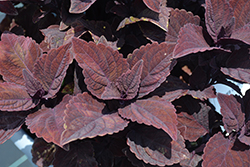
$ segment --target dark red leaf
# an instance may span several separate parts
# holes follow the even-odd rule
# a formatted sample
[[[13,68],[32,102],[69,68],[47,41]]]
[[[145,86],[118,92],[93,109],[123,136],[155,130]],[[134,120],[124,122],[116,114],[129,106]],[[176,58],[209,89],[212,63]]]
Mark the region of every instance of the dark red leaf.
[[[18,15],[18,12],[14,6],[11,1],[7,0],[1,0],[0,3],[0,12],[7,13],[5,14],[12,15]]]
[[[77,13],[75,14],[79,13],[82,13],[86,11],[96,0],[71,0],[71,3],[69,11],[71,13]]]
[[[229,133],[233,131],[234,131],[238,132],[243,126],[244,125],[245,115],[242,111],[241,109],[241,105],[233,95],[228,95],[220,94],[220,92],[217,96],[219,103],[221,107],[221,110],[220,110],[223,117],[223,119],[222,119],[224,124],[225,130]]]
[[[29,37],[25,38],[24,36],[19,36],[12,34],[7,34],[3,33],[1,37],[0,46],[0,69],[1,75],[3,75],[4,80],[11,82],[13,82],[20,85],[25,86],[25,82],[22,73],[23,69],[25,69],[28,73],[32,74],[34,65],[36,61],[41,55],[42,53],[40,48],[38,44],[30,38]]]
[[[93,39],[96,44],[102,43],[103,44],[107,47],[109,46],[110,47],[114,50],[118,50],[117,43],[119,41],[113,41],[115,42],[109,41],[108,42],[104,35],[101,35],[100,37],[96,35],[95,36],[92,32],[91,34]]]
[[[242,167],[246,167],[250,165],[250,160],[248,157],[250,153],[249,147],[245,146],[244,146],[237,141],[227,139],[219,132],[220,133],[216,134],[211,138],[210,139],[206,145],[205,149],[204,150],[202,167],[219,167],[224,166],[237,167],[241,166]],[[235,145],[240,145],[240,147],[236,147],[235,149]],[[238,150],[240,149],[241,151]]]
[[[250,121],[248,121],[242,128],[240,132],[240,136],[239,134],[238,138],[240,141],[241,142],[247,145],[250,145],[250,138],[249,134],[250,128]]]
[[[240,81],[250,83],[250,79],[249,77],[250,73],[250,69],[240,68],[221,68],[221,70],[224,74],[229,75],[234,78],[240,80]]]
[[[122,54],[119,54],[119,52],[112,49],[101,44],[96,45],[95,43],[91,42],[88,43],[84,41],[79,39],[73,38],[72,43],[73,41],[73,51],[75,55],[75,59],[78,61],[79,66],[83,68],[83,74],[85,78],[85,82],[89,91],[98,98],[102,98],[102,94],[104,93],[105,89],[108,85],[112,85],[112,82],[115,82],[117,78],[118,78],[129,69],[128,64],[124,58],[123,60]]]
[[[53,48],[57,48],[70,42],[74,35],[74,29],[72,28],[67,31],[62,32],[62,31],[59,30],[59,25],[51,25],[46,29],[42,29],[41,31],[45,37],[40,46],[43,50],[44,51],[48,51]]]
[[[233,10],[233,14],[235,18],[235,29],[236,29],[240,28],[244,26],[250,22],[250,12],[249,14],[250,9],[250,5],[249,0],[230,0],[229,2],[231,6],[231,7]]]
[[[203,36],[202,27],[200,26],[189,23],[182,27],[179,33],[177,44],[174,50],[174,58],[179,58],[187,55],[192,53],[203,52],[208,50],[219,49],[221,48],[216,47],[210,47],[207,43]]]
[[[3,82],[5,83],[0,83],[0,93],[1,91],[0,98],[0,110],[3,111],[18,111],[27,110],[32,108],[36,106],[37,102],[35,103],[33,103],[33,101],[29,94],[27,92],[25,87],[24,86],[13,84],[15,83]]]
[[[142,46],[140,49],[136,49],[132,54],[128,55],[128,56],[127,60],[130,66],[130,68],[135,65],[138,61],[142,59],[143,61],[143,67],[142,71],[140,88],[139,93],[139,97],[142,97],[148,94],[160,86],[160,84],[164,82],[166,78],[170,73],[170,67],[172,59],[172,54],[174,47],[174,45],[166,43],[160,43],[162,44],[154,43],[152,44],[147,44],[146,46]]]
[[[53,97],[58,91],[60,88],[63,80],[66,74],[66,71],[69,65],[73,60],[72,56],[69,53],[69,49],[71,45],[72,44],[67,44],[55,49],[51,49],[48,54],[45,54],[39,58],[34,67],[34,75],[38,81],[42,84],[43,88],[46,92],[49,92],[43,97],[48,98]]]
[[[65,149],[59,148],[58,148],[55,154],[55,159],[53,163],[54,167],[61,167],[65,166],[70,167],[98,167],[98,165],[94,157],[94,151],[91,142],[83,140],[84,141],[77,141],[72,143],[71,142],[69,148],[71,149],[68,151],[63,150]]]
[[[30,112],[21,112],[23,111],[12,113],[14,112],[10,112],[0,111],[0,129],[7,131],[7,130],[19,128],[24,122],[26,117]]]
[[[170,16],[168,26],[168,31],[166,33],[166,39],[164,39],[168,42],[171,42],[175,44],[176,43],[178,39],[178,35],[180,30],[185,24],[190,23],[197,25],[201,24],[200,23],[200,18],[198,16],[194,16],[191,12],[188,12],[183,9],[179,10],[180,9],[175,9],[170,12]]]
[[[0,144],[2,144],[9,139],[18,131],[19,131],[22,125],[20,125],[20,126],[13,129],[10,129],[6,130],[0,129]]]
[[[160,7],[162,6],[166,6],[167,0],[143,0],[143,1],[149,9],[150,9],[158,13],[160,13]]]
[[[41,138],[36,138],[33,143],[31,152],[32,154],[32,160],[37,166],[42,167],[46,167],[52,165],[53,160],[54,162],[54,157],[56,149],[56,148],[55,144],[51,143],[48,143]]]
[[[64,111],[66,108],[66,106],[71,98],[73,98],[69,95],[65,95],[63,99],[56,107],[52,108],[46,108],[44,107],[38,111],[34,113],[29,115],[26,119],[26,123],[31,132],[31,133],[35,133],[37,137],[42,137],[45,141],[49,143],[52,142],[56,144],[61,147],[62,147],[61,142],[60,144],[61,139],[61,135],[64,130],[64,122],[63,118],[65,114]]]
[[[146,163],[153,165],[163,166],[168,165],[172,165],[181,161],[188,158],[189,154],[188,150],[186,149],[185,148],[184,140],[180,134],[180,132],[178,132],[177,139],[176,141],[171,139],[171,138],[168,134],[161,130],[155,129],[154,127],[140,126],[140,127],[136,129],[129,132],[128,134],[127,143],[130,147],[131,152],[133,152],[139,160],[143,160]]]
[[[139,100],[124,108],[119,109],[119,114],[123,117],[132,120],[133,122],[137,122],[141,124],[151,125],[159,129],[163,129],[173,140],[177,140],[177,126],[176,128],[177,122],[177,115],[176,115],[174,106],[168,101],[161,99],[160,98],[155,96],[155,97],[150,98],[145,100]]]
[[[224,37],[228,37],[231,35],[233,28],[234,24],[234,20],[233,11],[229,4],[228,0],[206,0],[206,5],[205,18],[207,30],[215,42],[220,38],[219,36],[222,30],[223,31],[224,31],[222,35]]]
[[[244,26],[234,31],[233,32],[231,36],[229,37],[232,38],[237,39],[242,41],[249,45],[250,45],[250,37],[249,33],[250,29],[250,23],[249,23]]]
[[[78,139],[91,138],[98,136],[103,136],[107,134],[112,134],[124,129],[127,126],[128,122],[119,117],[118,113],[106,114],[104,110],[105,104],[97,101],[91,96],[85,92],[83,94],[79,94],[71,99],[69,103],[65,112],[66,116],[64,117],[65,123],[65,130],[62,135],[61,140],[61,144],[64,145],[70,142]]]
[[[191,154],[190,152],[188,158],[181,161],[180,164],[182,167],[196,167],[201,160],[202,160],[202,156],[198,155],[197,153],[196,155],[194,150]]]
[[[181,134],[184,138],[185,140],[194,141],[195,141],[200,137],[204,135],[209,132],[209,117],[208,119],[209,114],[208,113],[211,108],[208,106],[204,104],[200,103],[201,108],[199,112],[197,113],[195,112],[191,115],[184,111],[177,114],[177,119],[178,123],[177,127]]]

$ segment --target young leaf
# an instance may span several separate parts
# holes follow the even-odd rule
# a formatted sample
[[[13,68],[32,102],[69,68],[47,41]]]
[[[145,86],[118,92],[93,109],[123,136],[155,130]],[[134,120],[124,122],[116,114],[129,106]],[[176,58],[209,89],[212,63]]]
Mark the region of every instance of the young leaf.
[[[75,59],[78,61],[79,66],[83,68],[83,74],[85,78],[85,82],[89,91],[97,97],[101,99],[106,87],[113,82],[129,69],[126,61],[119,52],[112,49],[101,44],[96,45],[95,43],[91,42],[88,43],[84,41],[79,39],[73,38],[72,42],[73,44],[73,51],[75,55]]]
[[[245,115],[242,111],[241,109],[241,105],[233,95],[228,95],[220,94],[220,92],[217,96],[219,103],[221,107],[221,110],[220,110],[223,117],[222,121],[223,119],[224,126],[227,132],[229,133],[233,131],[234,131],[238,132],[243,126],[244,125]]]
[[[231,7],[233,10],[233,14],[236,19],[235,20],[235,27],[234,29],[236,30],[244,26],[250,22],[250,12],[249,14],[250,9],[250,5],[249,0],[230,0],[229,2]]]
[[[189,153],[187,149],[185,149],[184,139],[182,137],[178,131],[177,139],[176,141],[171,139],[170,136],[163,131],[158,129],[156,129],[153,127],[144,126],[140,126],[140,127],[136,129],[129,132],[127,136],[127,143],[130,147],[131,152],[133,152],[139,160],[143,160],[146,163],[153,165],[163,166],[168,165],[172,165],[181,161],[182,160],[187,159]]]
[[[13,84],[15,83],[4,82],[2,83],[0,83],[0,110],[3,111],[17,111],[28,110],[35,107],[37,103],[33,103],[33,100],[27,92],[24,86]]]
[[[130,68],[134,66],[138,61],[142,59],[143,61],[143,67],[141,76],[141,80],[139,93],[139,97],[142,97],[148,94],[153,91],[163,83],[166,78],[170,73],[170,67],[172,59],[172,54],[174,47],[174,45],[166,43],[160,43],[162,44],[154,43],[152,44],[147,44],[146,46],[142,46],[140,49],[136,49],[133,53],[128,56],[127,60],[130,66]]]
[[[63,150],[65,149],[59,148],[58,148],[55,154],[55,159],[53,162],[54,167],[60,167],[64,166],[71,167],[98,167],[98,165],[94,157],[94,151],[91,142],[83,140],[84,141],[77,141],[72,143],[71,142],[69,146],[70,150],[68,151]]]
[[[233,28],[234,22],[233,11],[229,4],[228,0],[206,0],[206,7],[205,18],[207,30],[215,42],[217,42],[218,39],[220,34],[224,37],[228,37],[231,35]],[[221,34],[222,32],[220,31],[224,31],[223,34]]]
[[[70,8],[69,11],[70,13],[74,13],[76,14],[85,12],[96,0],[70,0],[71,2]]]
[[[250,165],[250,160],[248,157],[250,153],[249,146],[242,144],[237,140],[236,141],[227,139],[219,132],[212,137],[210,139],[206,145],[205,149],[204,150],[202,167],[211,167],[211,166],[215,167],[228,166],[237,167],[241,166],[242,167],[246,167]]]
[[[198,16],[194,16],[191,12],[188,12],[183,9],[179,10],[180,9],[175,9],[170,12],[170,15],[168,27],[168,31],[166,32],[166,36],[165,41],[174,43],[174,44],[176,43],[178,39],[178,35],[180,30],[185,24],[190,23],[197,25],[201,24],[200,23],[200,18]]]
[[[41,55],[41,50],[38,44],[30,38],[29,37],[25,38],[24,36],[18,36],[13,34],[9,34],[3,33],[1,37],[0,46],[0,72],[6,82],[7,81],[12,82],[20,85],[25,86],[25,82],[22,74],[22,70],[25,69],[28,73],[32,74],[34,65],[37,60]]]
[[[53,96],[57,93],[61,86],[63,80],[66,74],[66,71],[69,65],[72,61],[73,60],[68,50],[70,48],[71,44],[67,44],[55,49],[51,49],[48,54],[45,54],[39,58],[34,67],[34,75],[38,81],[42,84],[44,90],[49,93],[44,96],[45,98],[49,98]]]
[[[128,99],[126,100],[133,99],[137,94],[139,86],[142,70],[143,64],[143,60],[140,60],[133,66],[131,70],[129,70],[125,73],[124,73],[116,80],[115,85],[113,84],[110,86],[109,84],[105,89],[105,90],[102,95],[102,99]]]
[[[242,128],[240,132],[240,134],[238,138],[240,141],[241,142],[245,144],[250,146],[250,138],[249,133],[250,125],[250,121],[248,121]]]
[[[56,107],[52,108],[45,108],[45,107],[34,113],[29,115],[26,119],[26,123],[31,132],[32,133],[36,133],[37,138],[38,137],[42,137],[45,141],[49,143],[52,142],[56,144],[61,147],[63,146],[60,143],[61,138],[60,138],[63,131],[64,131],[64,126],[63,128],[64,123],[63,118],[65,114],[64,111],[66,108],[66,106],[71,98],[73,98],[69,95],[65,95],[63,99]]]
[[[65,123],[65,129],[61,137],[61,144],[64,145],[70,142],[78,139],[91,138],[98,136],[103,136],[107,134],[112,134],[124,129],[127,126],[128,122],[119,117],[118,113],[106,114],[102,114],[105,113],[105,104],[97,101],[86,92],[82,93],[84,94],[79,94],[71,99],[69,103],[65,112],[66,116],[64,117]]]
[[[155,97],[150,98],[145,100],[139,100],[124,108],[119,109],[119,114],[123,117],[127,119],[131,119],[134,123],[135,121],[141,124],[151,125],[159,129],[163,129],[173,140],[177,140],[177,126],[176,128],[177,122],[177,115],[176,115],[174,106],[168,101],[160,99],[160,98],[155,96]]]
[[[186,167],[192,167],[196,166],[194,167],[198,166],[198,163],[202,160],[202,156],[201,156],[197,154],[196,155],[194,150],[191,154],[190,152],[188,158],[181,161],[180,164],[181,166]]]

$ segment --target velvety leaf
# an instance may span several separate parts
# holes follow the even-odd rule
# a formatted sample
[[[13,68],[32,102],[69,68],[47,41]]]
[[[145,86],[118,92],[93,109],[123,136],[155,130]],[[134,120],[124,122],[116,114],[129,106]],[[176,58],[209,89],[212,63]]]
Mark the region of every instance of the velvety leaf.
[[[18,15],[18,12],[14,6],[11,1],[7,0],[1,0],[0,3],[0,12],[7,13],[5,14],[12,15]]]
[[[0,110],[3,111],[18,111],[27,110],[32,108],[35,107],[37,103],[33,103],[33,99],[30,96],[26,91],[25,87],[22,87],[24,86],[13,84],[15,83],[3,82],[5,83],[0,83]]]
[[[162,6],[166,6],[167,0],[143,0],[143,1],[149,9],[150,9],[158,13],[160,12],[160,7]]]
[[[131,152],[133,152],[139,160],[142,160],[146,163],[153,165],[163,166],[168,165],[172,165],[181,161],[187,158],[189,153],[187,149],[185,149],[184,139],[182,137],[178,131],[177,140],[172,140],[168,134],[161,130],[156,129],[153,127],[142,126],[138,128],[129,132],[128,135],[127,139],[127,143],[130,147]]]
[[[231,6],[231,7],[233,10],[233,14],[235,18],[235,29],[241,28],[242,27],[246,25],[246,24],[250,22],[250,15],[249,10],[250,12],[250,5],[249,0],[230,0],[229,2]]]
[[[96,0],[71,0],[71,3],[69,11],[71,13],[77,13],[75,14],[79,13],[82,13],[86,11]]]
[[[38,81],[42,84],[44,90],[49,93],[44,96],[45,98],[49,98],[53,96],[57,93],[61,86],[63,80],[66,74],[66,71],[69,65],[73,60],[68,50],[71,45],[72,44],[66,44],[56,49],[52,49],[47,53],[49,54],[45,54],[39,58],[34,67],[34,75]]]
[[[143,64],[143,60],[140,60],[133,66],[131,70],[129,70],[125,73],[123,73],[116,81],[114,86],[114,84],[108,85],[103,93],[101,98],[104,99],[127,99],[125,100],[133,99],[137,94],[140,82],[141,75],[142,71]]]
[[[2,144],[9,139],[18,131],[19,131],[22,125],[20,125],[20,126],[13,129],[10,129],[6,130],[0,129],[0,144]]]
[[[229,37],[231,34],[233,29],[234,23],[233,11],[229,4],[228,0],[206,0],[206,5],[205,18],[207,30],[215,42],[220,38],[220,34],[223,37]]]
[[[242,167],[246,167],[250,165],[250,160],[248,157],[250,153],[249,147],[243,144],[236,140],[237,141],[227,139],[219,132],[209,139],[209,140],[204,150],[202,166],[205,167],[212,167],[210,166],[217,167],[226,166],[237,167],[241,166]]]
[[[44,51],[48,51],[53,48],[57,48],[70,42],[74,35],[74,29],[72,28],[67,31],[63,31],[65,32],[59,30],[59,25],[51,25],[46,29],[42,29],[41,31],[45,37],[40,46],[43,50]]]
[[[94,35],[94,34],[90,32],[95,43],[97,44],[101,43],[108,47],[108,46],[112,48],[114,50],[119,50],[117,46],[117,42],[119,41],[113,41],[115,42],[109,41],[108,42],[104,35],[101,35],[100,37],[96,35]]]
[[[0,46],[0,72],[6,82],[7,81],[12,82],[20,85],[25,86],[25,82],[22,74],[22,70],[24,69],[31,74],[32,74],[34,65],[39,56],[41,56],[41,50],[38,44],[30,38],[29,37],[25,38],[24,36],[18,36],[13,34],[9,34],[3,33],[1,37]]]
[[[32,160],[37,166],[42,167],[46,167],[52,165],[53,160],[54,162],[54,157],[56,149],[56,148],[55,144],[51,143],[48,143],[41,138],[36,138],[33,143],[31,152],[32,154]]]
[[[83,94],[79,94],[71,99],[69,103],[65,112],[66,116],[64,117],[65,123],[65,130],[62,135],[61,140],[61,144],[63,145],[78,139],[91,138],[98,136],[103,136],[107,134],[112,134],[124,129],[127,126],[128,122],[119,117],[118,113],[106,114],[102,114],[105,113],[105,107],[104,103],[99,102],[87,93],[85,91]]]
[[[101,44],[96,45],[95,43],[91,42],[88,43],[84,41],[79,39],[73,38],[72,42],[73,44],[73,51],[75,55],[75,59],[78,61],[79,66],[83,68],[83,74],[85,78],[85,82],[89,91],[94,95],[99,98],[101,98],[106,86],[111,85],[112,82],[115,82],[118,77],[119,77],[129,69],[128,64],[119,52],[112,49]]]
[[[168,27],[168,31],[166,33],[166,37],[165,41],[174,43],[174,44],[176,43],[178,39],[178,35],[180,30],[185,24],[190,23],[197,25],[201,24],[200,23],[200,18],[198,16],[194,16],[191,12],[188,12],[183,9],[179,10],[180,9],[175,9],[170,12],[169,22]]]
[[[237,131],[237,132],[243,127],[245,118],[245,114],[243,113],[241,109],[241,105],[233,95],[228,95],[220,94],[220,92],[217,96],[219,103],[221,107],[221,110],[220,110],[223,117],[222,122],[223,120],[225,130],[229,133],[233,131]]]
[[[26,123],[31,132],[31,133],[35,133],[37,137],[42,137],[45,141],[49,143],[52,142],[56,144],[61,147],[63,146],[60,143],[61,138],[60,138],[62,133],[64,130],[64,122],[63,118],[65,114],[64,111],[66,109],[66,105],[67,105],[72,96],[68,95],[65,95],[63,99],[58,105],[53,108],[48,108],[44,107],[38,111],[34,113],[29,115],[26,119]]]
[[[164,82],[166,78],[170,73],[170,67],[172,59],[172,54],[174,47],[174,45],[166,43],[160,43],[162,44],[154,43],[152,44],[147,44],[146,46],[142,46],[140,49],[136,49],[132,54],[128,55],[128,56],[127,60],[130,66],[130,68],[135,65],[138,61],[142,59],[143,61],[143,66],[141,78],[140,88],[139,93],[139,97],[142,97],[148,94],[160,86],[160,84]]]
[[[242,128],[240,132],[240,136],[239,134],[238,138],[240,141],[241,142],[247,145],[250,145],[250,138],[249,134],[250,126],[250,121],[248,121]]]
[[[176,119],[177,119],[174,106],[168,101],[160,99],[160,98],[155,96],[155,97],[150,98],[145,100],[139,100],[124,108],[119,109],[119,114],[123,117],[127,119],[131,119],[134,123],[135,121],[141,124],[151,125],[159,129],[163,129],[173,140],[177,140],[177,126],[176,128],[177,123]]]
[[[207,43],[203,36],[202,27],[200,26],[189,23],[182,27],[179,33],[177,44],[174,50],[174,58],[179,58],[187,55],[192,53],[203,52],[208,50],[219,49],[221,48],[216,47],[210,47]]]
[[[232,38],[237,39],[242,41],[249,45],[250,45],[250,37],[249,33],[250,29],[250,23],[248,24],[247,24],[244,26],[234,31],[233,32],[231,36],[229,37]]]
[[[94,151],[91,142],[83,140],[84,141],[77,141],[72,143],[71,142],[69,148],[71,149],[68,151],[63,150],[65,149],[59,148],[58,148],[55,154],[55,159],[53,163],[54,167],[60,167],[64,166],[71,167],[98,167],[98,165],[94,157]]]
[[[194,141],[195,141],[200,137],[204,135],[209,132],[209,117],[208,119],[209,114],[208,113],[211,108],[208,106],[204,104],[200,103],[201,108],[199,112],[197,113],[195,112],[191,115],[184,111],[177,114],[177,119],[178,123],[177,127],[181,134],[184,138],[185,140]]]
[[[234,78],[240,80],[240,81],[250,83],[250,76],[249,78],[250,73],[250,69],[240,68],[221,68],[221,70],[224,74],[229,75]]]
[[[182,167],[196,167],[201,160],[202,160],[202,156],[198,155],[197,153],[196,155],[194,150],[191,154],[190,152],[188,158],[181,161],[180,164]]]
[[[7,131],[8,130],[13,129],[20,128],[21,124],[22,126],[24,122],[27,115],[31,113],[26,111],[24,112],[25,111],[15,112],[16,113],[10,112],[0,111],[0,129]]]

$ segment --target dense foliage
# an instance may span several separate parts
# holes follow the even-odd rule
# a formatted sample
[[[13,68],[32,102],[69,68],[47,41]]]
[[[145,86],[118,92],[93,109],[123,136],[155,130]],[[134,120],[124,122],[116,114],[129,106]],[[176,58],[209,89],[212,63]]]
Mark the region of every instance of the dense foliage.
[[[232,80],[243,83],[250,83],[250,2],[245,0],[194,0],[32,0],[0,1],[0,11],[7,14],[0,24],[1,39],[0,44],[0,143],[4,142],[22,127],[37,135],[32,150],[33,162],[40,166],[48,166],[52,164],[56,167],[68,166],[101,167],[113,167],[202,166],[206,167],[225,166],[250,166],[250,90],[243,96],[238,86],[229,81]],[[239,93],[235,96],[216,93],[212,85],[217,83],[228,85]],[[217,97],[221,107],[221,115],[216,112],[214,107],[207,99]],[[221,124],[225,129],[225,133],[220,129]]]

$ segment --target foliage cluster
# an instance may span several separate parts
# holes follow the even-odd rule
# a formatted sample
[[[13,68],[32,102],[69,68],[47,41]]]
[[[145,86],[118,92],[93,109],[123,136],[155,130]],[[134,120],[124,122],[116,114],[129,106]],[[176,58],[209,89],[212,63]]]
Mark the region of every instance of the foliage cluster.
[[[52,164],[56,167],[68,166],[101,167],[114,167],[201,166],[207,167],[224,166],[250,166],[250,90],[243,95],[238,87],[229,80],[250,84],[250,2],[245,0],[140,0],[8,0],[0,2],[0,11],[7,14],[0,24],[1,37],[0,46],[0,143],[4,142],[22,127],[37,135],[33,147],[33,162],[40,166],[48,166]],[[239,93],[235,96],[216,93],[213,87],[217,82],[230,86]],[[217,97],[221,107],[221,116],[216,112],[214,107],[207,99]],[[221,124],[226,129],[225,133],[220,130]],[[22,7],[16,7],[20,2]]]

